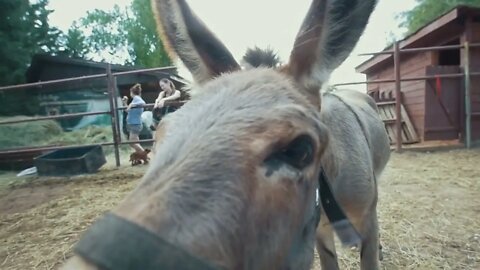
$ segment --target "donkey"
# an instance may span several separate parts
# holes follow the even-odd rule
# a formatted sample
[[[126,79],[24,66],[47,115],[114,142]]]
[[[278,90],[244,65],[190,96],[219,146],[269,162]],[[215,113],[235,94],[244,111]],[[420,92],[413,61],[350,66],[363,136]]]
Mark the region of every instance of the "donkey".
[[[191,100],[174,113],[165,117],[156,130],[156,153],[138,186],[114,209],[95,223],[81,238],[75,251],[76,255],[66,263],[65,269],[196,269],[189,262],[222,269],[310,269],[314,258],[315,238],[323,269],[338,269],[331,223],[317,207],[318,180],[320,175],[326,174],[336,198],[355,228],[362,236],[360,251],[361,269],[379,269],[379,241],[376,209],[377,199],[377,182],[389,158],[389,145],[383,124],[376,112],[376,105],[367,95],[346,90],[320,95],[320,90],[332,71],[344,61],[358,41],[376,4],[376,0],[313,0],[297,36],[288,63],[278,68],[261,67],[243,70],[227,49],[192,11],[184,0],[151,0],[160,35],[172,57],[178,56],[192,73],[195,81]],[[320,225],[314,220],[322,213]]]

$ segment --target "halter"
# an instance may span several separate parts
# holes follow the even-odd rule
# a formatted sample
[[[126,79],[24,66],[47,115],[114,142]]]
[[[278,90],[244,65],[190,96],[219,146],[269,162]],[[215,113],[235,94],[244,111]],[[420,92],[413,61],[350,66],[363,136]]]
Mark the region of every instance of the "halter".
[[[149,230],[110,212],[108,212],[92,225],[82,237],[75,247],[75,252],[83,258],[101,269],[110,270],[127,270],[140,269],[144,270],[165,269],[200,270],[219,270],[209,263],[196,257],[183,249],[168,242]],[[321,168],[316,189],[315,213],[313,215],[316,229],[320,220],[322,205],[326,214],[343,243],[351,244],[360,238],[333,196],[327,177]]]
[[[334,196],[328,179],[323,169],[321,169],[319,177],[319,197],[325,213],[328,218],[330,223],[343,245],[349,246],[353,246],[361,244],[361,237],[360,235],[353,226],[338,203]],[[317,206],[317,212],[320,217],[320,203]],[[318,216],[317,226],[320,219]]]
[[[173,269],[196,270],[217,270],[212,265],[190,254],[186,251],[177,246],[171,244],[150,231],[138,225],[112,213],[106,213],[103,217],[93,224],[81,239],[75,248],[75,252],[83,258],[97,266],[101,269],[110,270],[136,270]]]

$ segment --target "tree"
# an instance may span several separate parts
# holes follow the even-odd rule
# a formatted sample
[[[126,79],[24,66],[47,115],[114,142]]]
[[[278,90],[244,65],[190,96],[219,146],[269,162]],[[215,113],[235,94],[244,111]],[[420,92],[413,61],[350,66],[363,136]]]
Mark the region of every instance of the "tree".
[[[60,38],[59,42],[63,48],[59,52],[59,54],[68,56],[68,57],[80,59],[89,59],[88,54],[90,53],[90,49],[87,43],[86,38],[84,34],[76,22],[71,26],[66,35],[64,33]]]
[[[128,46],[127,37],[127,30],[125,26],[128,22],[129,19],[126,12],[122,11],[118,5],[115,5],[112,11],[105,11],[96,9],[92,11],[87,12],[87,16],[79,20],[80,30],[84,33],[86,33],[85,40],[88,45],[91,54],[96,54],[96,58],[100,58],[101,61],[114,62],[125,62],[125,59],[121,58],[122,51],[125,52]],[[111,55],[110,59],[104,55],[106,54]],[[121,60],[114,60],[115,56]]]
[[[58,46],[57,42],[60,32],[57,28],[51,27],[48,23],[48,16],[52,11],[47,9],[48,0],[37,0],[33,1],[25,0],[0,0],[0,85],[11,85],[25,82],[25,73],[30,63],[32,56],[37,53],[53,53],[58,50]],[[30,96],[26,94],[28,90],[21,89],[12,91],[0,93],[0,98],[2,101],[2,106],[0,106],[0,115],[31,114],[36,111],[35,102],[28,100]]]
[[[119,62],[123,64],[147,67],[154,67],[170,65],[172,63],[166,52],[162,43],[158,36],[156,29],[156,25],[149,0],[133,0],[131,6],[124,10],[116,5],[113,9],[109,11],[95,10],[88,12],[86,17],[79,20],[79,30],[87,34],[84,42],[91,48],[91,53],[96,55],[102,61]],[[105,54],[111,56],[105,58]]]
[[[158,35],[155,21],[150,0],[133,0],[131,8],[133,14],[133,18],[130,22],[130,25],[127,27],[128,39],[130,45],[129,52],[135,65],[147,67],[167,66],[172,64],[172,63]]]
[[[393,45],[396,41],[397,40],[399,39],[396,34],[392,31],[389,31],[387,34],[386,39],[385,37],[386,45],[387,48]]]
[[[465,5],[477,7],[480,7],[480,0],[448,0],[443,1],[435,0],[416,0],[418,4],[412,10],[404,12],[399,14],[399,19],[401,20],[400,27],[405,27],[407,30],[406,35],[413,33],[435,19],[437,17],[443,14],[458,5]]]
[[[48,23],[48,16],[52,11],[47,9],[48,0],[38,0],[34,2],[29,2],[29,0],[18,0],[14,1],[8,0],[0,0],[0,45],[0,78],[0,85],[10,85],[24,82],[25,76],[25,72],[33,55],[42,52],[54,52],[58,50],[57,42],[60,32],[57,28],[50,27]]]

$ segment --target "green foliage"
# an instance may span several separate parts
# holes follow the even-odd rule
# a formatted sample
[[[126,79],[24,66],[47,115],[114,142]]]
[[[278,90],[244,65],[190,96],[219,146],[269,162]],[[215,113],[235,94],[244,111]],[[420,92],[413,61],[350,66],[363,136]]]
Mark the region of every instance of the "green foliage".
[[[126,38],[127,34],[125,27],[126,21],[130,20],[122,10],[116,5],[112,11],[105,11],[96,9],[88,12],[86,17],[82,18],[79,23],[83,32],[91,33],[86,37],[86,41],[93,53],[106,52],[110,54],[114,54],[120,51],[122,47],[124,47],[128,45]]]
[[[153,67],[171,65],[171,61],[166,53],[157,33],[154,19],[149,0],[134,0],[129,8],[123,10],[116,5],[113,10],[107,11],[95,10],[88,13],[86,17],[73,24],[67,33],[63,33],[56,28],[49,25],[48,16],[52,11],[47,8],[49,0],[0,0],[0,53],[0,85],[11,85],[25,82],[25,73],[33,55],[39,53],[62,54],[75,58],[89,59],[92,54],[102,55],[106,52],[114,56],[119,55],[123,52],[127,55],[126,64],[148,67]],[[3,103],[14,104],[25,97],[23,91],[18,91],[16,95],[6,95]],[[0,114],[10,111],[10,109],[0,108]]]
[[[0,109],[0,116],[11,116],[19,114],[32,115],[38,112],[39,106],[38,102],[34,96],[28,94],[28,89],[16,89],[18,90],[4,91],[0,92],[0,102],[1,100]]]
[[[401,20],[400,27],[405,27],[407,30],[406,35],[413,33],[435,19],[437,17],[452,9],[458,5],[465,5],[477,7],[480,7],[480,0],[450,0],[446,1],[432,0],[416,0],[418,4],[416,7],[409,11],[404,12],[399,14],[398,18]]]
[[[49,0],[0,0],[0,85],[13,85],[25,82],[25,73],[31,61],[32,56],[37,53],[62,54],[73,58],[90,59],[93,55],[104,56],[105,52],[113,56],[125,54],[127,58],[122,64],[152,67],[171,65],[171,61],[165,51],[156,31],[156,26],[149,0],[134,0],[129,8],[123,10],[116,6],[110,11],[95,10],[88,13],[86,17],[73,24],[66,34],[56,28],[49,25],[48,16],[52,11],[47,8]],[[0,92],[1,101],[0,114],[6,116],[21,113],[29,115],[37,113],[36,101],[31,96],[26,94],[28,90],[17,90],[6,92]]]
[[[57,42],[60,32],[57,28],[50,27],[48,23],[48,16],[52,11],[47,9],[48,0],[39,0],[35,1],[23,0],[0,0],[0,45],[0,81],[0,85],[10,85],[24,82],[25,76],[24,76],[32,55],[42,52],[54,52],[58,50]]]
[[[90,53],[90,49],[87,43],[86,38],[84,34],[76,22],[70,28],[66,35],[61,36],[59,43],[61,43],[64,48],[59,54],[65,55],[72,58],[85,59],[89,59],[87,55]]]
[[[128,39],[131,46],[130,55],[132,55],[133,62],[137,65],[147,67],[167,66],[172,64],[157,33],[156,24],[150,2],[150,0],[133,0],[131,8],[134,18],[128,28]]]
[[[58,49],[57,42],[60,32],[57,28],[50,27],[48,23],[48,16],[52,11],[47,9],[48,0],[37,0],[33,1],[25,0],[0,0],[0,85],[11,85],[25,82],[25,73],[33,55],[37,53],[55,53]],[[36,108],[31,104],[37,104],[26,94],[26,90],[21,89],[12,91],[0,93],[0,99],[2,103],[0,107],[0,115],[12,115],[21,112],[26,114],[30,114],[34,112]]]
[[[386,48],[387,48],[393,45],[398,39],[396,35],[391,31],[390,30],[387,34],[386,41]]]
[[[149,0],[133,0],[131,6],[125,10],[123,10],[116,6],[110,11],[105,11],[97,9],[87,13],[87,16],[80,20],[78,29],[85,33],[90,33],[83,39],[90,49],[90,52],[99,55],[106,52],[111,55],[117,55],[121,52],[125,52],[129,55],[124,64],[148,67],[154,67],[171,65],[171,61],[165,51],[156,31],[156,25]]]

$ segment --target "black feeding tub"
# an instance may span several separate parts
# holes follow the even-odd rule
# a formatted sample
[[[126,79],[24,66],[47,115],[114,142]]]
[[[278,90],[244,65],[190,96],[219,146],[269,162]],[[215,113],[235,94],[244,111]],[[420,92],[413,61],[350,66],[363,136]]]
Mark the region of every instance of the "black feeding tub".
[[[53,151],[35,158],[34,163],[37,169],[37,174],[40,176],[65,176],[83,174],[94,173],[107,162],[101,145],[97,145],[95,146],[74,147],[72,148],[62,149]]]

